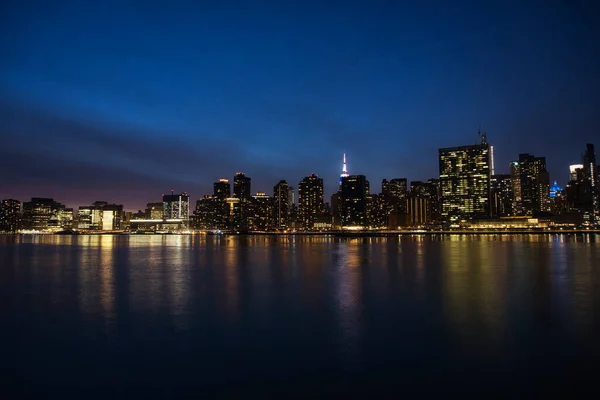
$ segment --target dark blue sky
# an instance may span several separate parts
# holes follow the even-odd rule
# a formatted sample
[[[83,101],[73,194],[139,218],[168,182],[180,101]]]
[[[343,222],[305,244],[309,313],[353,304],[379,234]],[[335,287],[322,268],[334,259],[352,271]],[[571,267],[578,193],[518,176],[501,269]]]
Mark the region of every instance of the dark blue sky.
[[[592,1],[297,1],[175,1],[165,2],[89,1],[4,1],[0,4],[0,130],[3,144],[0,148],[0,197],[52,196],[74,207],[101,199],[125,204],[128,209],[138,209],[171,189],[190,192],[194,199],[212,191],[212,181],[244,170],[253,180],[253,189],[270,192],[280,178],[293,184],[313,172],[324,178],[328,197],[336,187],[343,151],[348,154],[350,173],[366,174],[375,192],[379,191],[381,178],[405,177],[414,181],[438,176],[437,148],[475,143],[479,124],[496,148],[496,172],[508,172],[507,163],[523,151],[546,157],[552,178],[565,182],[569,164],[578,162],[587,141],[600,146],[600,34],[598,6]]]

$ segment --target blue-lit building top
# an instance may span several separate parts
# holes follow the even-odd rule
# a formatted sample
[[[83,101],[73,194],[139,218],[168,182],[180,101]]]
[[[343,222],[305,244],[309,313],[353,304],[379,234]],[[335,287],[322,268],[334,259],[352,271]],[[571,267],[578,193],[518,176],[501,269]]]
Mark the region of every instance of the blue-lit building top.
[[[558,192],[562,191],[563,190],[559,185],[558,187],[557,181],[554,181],[553,185],[550,188],[550,198],[555,198]]]

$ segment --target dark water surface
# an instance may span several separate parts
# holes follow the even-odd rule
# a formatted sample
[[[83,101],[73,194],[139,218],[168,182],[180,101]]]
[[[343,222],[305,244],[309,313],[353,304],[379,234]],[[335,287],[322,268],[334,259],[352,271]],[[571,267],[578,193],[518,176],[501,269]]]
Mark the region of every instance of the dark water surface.
[[[342,395],[370,396],[459,391],[505,394],[562,391],[599,393],[600,337],[600,236],[590,235],[465,236],[339,239],[327,237],[242,236],[238,237],[156,236],[0,236],[0,331],[2,391],[14,397],[69,398],[241,397],[262,394],[283,398]]]

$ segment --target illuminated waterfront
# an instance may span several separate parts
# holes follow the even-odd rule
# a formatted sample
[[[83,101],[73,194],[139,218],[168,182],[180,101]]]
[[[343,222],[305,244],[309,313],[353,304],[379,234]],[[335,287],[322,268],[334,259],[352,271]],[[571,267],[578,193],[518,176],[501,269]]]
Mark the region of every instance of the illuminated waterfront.
[[[597,311],[600,300],[600,236],[592,234],[570,235],[420,235],[389,238],[338,238],[322,236],[86,235],[0,236],[0,280],[3,356],[0,366],[11,387],[19,394],[42,396],[59,391],[66,396],[105,397],[220,394],[237,396],[264,393],[308,395],[323,393],[367,394],[450,391],[509,393],[581,389],[594,390],[595,375],[589,364],[600,362],[600,321]]]

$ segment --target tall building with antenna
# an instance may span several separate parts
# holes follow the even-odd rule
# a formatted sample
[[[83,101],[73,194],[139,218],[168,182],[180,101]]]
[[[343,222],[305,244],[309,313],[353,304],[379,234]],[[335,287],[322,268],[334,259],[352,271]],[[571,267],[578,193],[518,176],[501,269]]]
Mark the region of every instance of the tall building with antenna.
[[[344,152],[343,157],[343,164],[342,171],[340,175],[340,181],[339,179],[340,187],[342,183],[342,179],[349,176],[348,171],[347,173],[346,155]]]

